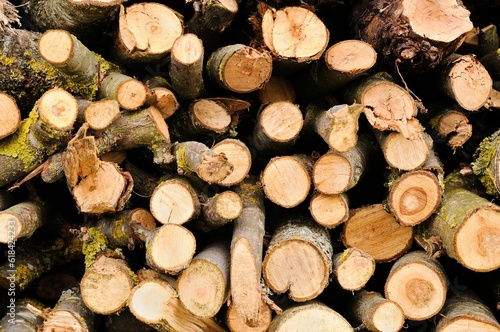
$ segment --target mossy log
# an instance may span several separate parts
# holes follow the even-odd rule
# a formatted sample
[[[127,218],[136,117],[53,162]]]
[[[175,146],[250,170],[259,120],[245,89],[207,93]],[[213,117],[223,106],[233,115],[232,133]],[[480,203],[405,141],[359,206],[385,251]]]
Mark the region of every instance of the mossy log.
[[[471,164],[474,174],[478,176],[481,182],[484,186],[487,194],[495,196],[500,196],[500,176],[499,171],[500,161],[499,163],[500,154],[498,153],[500,140],[500,131],[497,131],[489,136],[484,138],[479,145],[475,153],[473,162]]]
[[[46,306],[37,300],[29,298],[23,298],[10,303],[7,308],[7,312],[0,321],[0,331],[5,332],[37,332],[37,328],[43,323],[43,318],[32,313],[28,308],[28,304],[40,310],[44,310]]]

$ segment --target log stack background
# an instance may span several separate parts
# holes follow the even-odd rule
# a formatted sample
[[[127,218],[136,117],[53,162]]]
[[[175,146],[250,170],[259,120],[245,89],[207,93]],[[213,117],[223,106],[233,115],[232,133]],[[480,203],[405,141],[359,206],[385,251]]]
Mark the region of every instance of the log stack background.
[[[400,331],[500,331],[500,174],[498,157],[500,121],[500,47],[496,24],[499,1],[340,0],[306,1],[180,1],[149,2],[41,0],[0,2],[0,248],[4,254],[0,260],[0,331]]]

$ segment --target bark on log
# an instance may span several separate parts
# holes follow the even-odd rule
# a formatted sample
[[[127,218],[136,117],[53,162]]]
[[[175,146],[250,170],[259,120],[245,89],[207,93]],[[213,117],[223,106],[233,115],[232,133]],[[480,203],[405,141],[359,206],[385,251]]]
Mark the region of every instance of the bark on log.
[[[313,219],[319,224],[326,228],[334,228],[349,219],[349,205],[347,196],[344,194],[338,194],[328,195],[317,192],[311,196],[309,204],[309,210]]]
[[[500,139],[499,140],[500,131],[497,131],[489,136],[484,138],[479,145],[475,153],[473,162],[471,164],[474,174],[478,176],[485,189],[487,194],[495,196],[500,196],[500,181],[499,168],[500,164],[499,162],[500,154],[497,153],[499,147]]]
[[[146,105],[156,107],[162,115],[165,120],[174,114],[180,106],[175,95],[171,90],[173,89],[171,85],[164,77],[155,76],[148,79],[144,82],[148,90],[148,93],[146,99]]]
[[[194,227],[204,232],[208,232],[214,230],[223,226],[237,218],[241,215],[243,209],[243,205],[241,197],[233,191],[227,190],[208,198],[202,202],[202,212],[203,218],[199,218],[194,221]]]
[[[355,248],[349,248],[340,253],[333,255],[333,275],[337,282],[344,290],[353,291],[358,291],[365,287],[367,283],[373,275],[375,271],[375,261],[373,257],[359,249]]]
[[[454,150],[464,145],[471,137],[473,133],[473,127],[470,123],[465,113],[463,112],[452,109],[446,109],[440,112],[439,112],[432,117],[429,122],[430,126],[435,132],[437,136],[446,141],[447,144]]]
[[[11,308],[7,308],[8,310],[0,321],[0,331],[5,332],[36,332],[39,325],[43,322],[43,318],[33,314],[28,308],[29,305],[43,311],[46,306],[37,300],[29,298],[24,298],[12,302]]]
[[[405,322],[405,316],[400,306],[396,303],[383,297],[380,293],[375,292],[361,291],[360,293],[356,294],[352,301],[352,312],[354,320],[362,324],[367,330],[377,332],[394,332],[399,331],[402,329]]]
[[[285,77],[282,76],[272,75],[269,80],[258,92],[259,99],[262,104],[266,104],[281,101],[288,101],[295,104],[296,98],[296,92],[294,87],[291,81]]]
[[[132,77],[116,72],[111,72],[102,79],[99,88],[99,98],[109,98],[117,100],[123,110],[133,111],[137,110],[146,103],[147,89],[143,83]]]
[[[0,96],[0,140],[13,134],[19,127],[21,123],[21,113],[14,98],[7,94],[1,91]]]
[[[494,81],[498,81],[500,78],[500,47],[496,50],[491,52],[479,58],[479,61],[486,69],[491,77]]]
[[[0,243],[5,243],[14,242],[20,238],[28,238],[39,228],[46,222],[48,209],[46,205],[39,201],[33,200],[19,203],[0,212]]]
[[[255,326],[251,327],[247,325],[241,315],[237,311],[234,306],[229,306],[226,313],[225,318],[225,322],[227,326],[231,332],[237,332],[241,331],[248,332],[267,332],[272,320],[272,311],[267,303],[262,302],[259,313],[259,320]]]

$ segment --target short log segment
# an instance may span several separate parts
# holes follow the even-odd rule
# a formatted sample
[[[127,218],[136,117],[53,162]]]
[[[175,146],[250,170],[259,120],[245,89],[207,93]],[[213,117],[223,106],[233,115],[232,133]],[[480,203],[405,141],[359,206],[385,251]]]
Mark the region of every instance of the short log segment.
[[[341,152],[345,152],[355,147],[358,140],[358,131],[359,127],[358,120],[360,115],[364,110],[364,105],[354,103],[350,105],[343,104],[334,106],[326,110],[315,105],[309,105],[306,110],[305,121],[304,127],[308,130],[317,133],[328,145],[330,149]]]
[[[384,290],[386,298],[395,302],[399,305],[408,319],[418,321],[425,320],[436,315],[442,308],[446,299],[448,281],[444,269],[436,259],[431,258],[423,251],[413,251],[399,258],[393,265],[386,281]]]
[[[147,105],[157,108],[162,115],[165,120],[174,114],[180,106],[175,95],[171,90],[173,89],[170,83],[164,78],[159,76],[155,76],[148,79],[144,82],[148,90],[146,102]]]
[[[327,286],[332,268],[332,261],[333,249],[329,233],[326,229],[308,218],[297,217],[288,219],[281,223],[274,232],[262,264],[263,276],[268,286],[276,293],[284,293],[288,291],[289,298],[297,302],[302,302],[316,298]],[[297,270],[297,266],[302,267]]]
[[[302,75],[299,75],[294,81],[294,85],[300,99],[303,100],[309,100],[329,94],[343,86],[369,70],[376,64],[377,54],[371,45],[360,40],[344,40],[333,45],[328,48],[320,59],[313,63],[310,69]]]
[[[179,299],[186,309],[195,316],[207,318],[215,316],[219,311],[229,295],[229,269],[230,259],[229,242],[215,242],[206,247],[195,256],[189,265],[179,276],[177,280],[177,290],[179,295]]]
[[[253,135],[251,139],[255,148],[260,151],[271,151],[275,152],[284,151],[294,145],[304,124],[303,116],[299,106],[288,101],[281,101],[265,105],[259,112],[257,118],[257,122],[254,126]]]
[[[411,246],[414,232],[412,228],[399,225],[393,216],[384,209],[382,204],[376,204],[351,210],[350,218],[345,223],[342,232],[342,241],[347,248],[356,248],[361,250],[372,256],[376,262],[388,262],[396,259],[403,255]]]
[[[476,111],[486,104],[490,95],[492,88],[492,80],[486,68],[472,55],[463,55],[453,54],[443,60],[442,67],[440,71],[441,78],[440,87],[447,95],[458,103],[464,109],[470,111]]]
[[[170,68],[169,73],[173,89],[182,100],[191,100],[200,97],[205,91],[203,76],[203,71],[204,49],[202,40],[198,38],[195,34],[187,33],[176,39],[172,47],[170,59]]]
[[[373,128],[383,131],[390,130],[400,132],[406,139],[415,139],[420,137],[424,129],[416,117],[418,111],[417,106],[415,101],[408,91],[394,82],[392,77],[386,73],[384,72],[363,78],[354,82],[345,88],[344,97],[346,102],[351,103],[355,102],[365,106],[364,113],[367,119]]]
[[[302,331],[324,331],[329,330],[341,332],[353,332],[354,330],[347,320],[338,313],[321,302],[315,301],[310,301],[287,309],[280,315],[275,316],[269,328],[268,332],[282,332],[294,330],[294,329]]]
[[[99,98],[109,98],[114,99],[119,103],[121,108],[125,110],[133,111],[137,110],[146,103],[147,90],[144,84],[132,77],[116,72],[111,72],[101,82],[99,89]]]
[[[319,224],[326,228],[334,228],[349,219],[349,205],[347,196],[344,194],[338,194],[328,195],[317,192],[310,197],[309,210],[314,220]]]
[[[176,281],[168,276],[157,274],[156,277],[152,277],[141,281],[133,290],[128,302],[129,309],[137,319],[153,327],[158,331],[173,331],[177,332],[190,331],[223,332],[225,331],[213,318],[201,318],[196,316],[191,313],[184,307],[179,299],[175,285]]]
[[[500,239],[500,207],[481,197],[471,191],[473,176],[461,175],[457,170],[446,177],[445,186],[442,202],[432,217],[420,227],[418,232],[419,242],[424,244],[426,251],[435,252],[429,248],[435,245],[444,250],[448,256],[453,258],[468,269],[479,272],[485,272],[492,271],[500,267],[499,243]]]
[[[203,218],[195,219],[195,227],[200,230],[206,232],[219,228],[232,221],[241,215],[243,209],[243,205],[241,197],[233,191],[227,190],[210,197],[202,203],[202,212]]]
[[[473,162],[471,164],[473,172],[478,176],[485,189],[487,194],[495,196],[500,196],[500,153],[498,153],[500,145],[500,131],[496,131],[496,132],[482,140],[475,153]]]
[[[48,91],[38,100],[30,114],[30,116],[22,121],[20,128],[12,135],[4,139],[0,143],[0,162],[2,165],[0,172],[0,187],[5,185],[27,174],[43,163],[45,158],[64,146],[70,138],[72,128],[78,113],[76,99],[69,93],[59,88],[55,88]]]
[[[377,332],[396,332],[401,330],[405,322],[405,316],[400,306],[396,303],[383,297],[380,293],[375,292],[361,291],[352,299],[352,312],[354,320],[364,325],[367,330]]]
[[[39,201],[34,200],[32,201],[27,201],[19,203],[0,212],[0,243],[13,243],[20,238],[29,238],[39,227],[43,225],[46,220],[47,214],[47,207]]]
[[[32,307],[42,311],[46,306],[37,300],[29,298],[23,298],[9,303],[7,308],[7,312],[0,321],[0,331],[7,332],[36,332],[38,327],[43,322],[43,318],[36,315],[27,308]]]
[[[359,249],[355,248],[349,248],[340,253],[333,255],[333,275],[337,282],[344,290],[353,291],[358,291],[362,289],[374,274],[375,270],[375,261],[373,257]]]
[[[206,66],[206,71],[211,79],[223,88],[236,93],[248,93],[260,89],[270,79],[272,71],[272,59],[270,55],[267,51],[261,51],[251,47],[241,44],[235,44],[222,47],[214,51],[208,59]]]
[[[434,2],[430,3],[422,0],[398,0],[389,4],[379,0],[365,0],[356,4],[352,12],[351,21],[356,38],[370,43],[388,66],[393,66],[396,60],[404,66],[419,71],[424,71],[434,68],[446,57],[454,52],[461,44],[465,37],[465,34],[473,28],[473,23],[469,20],[470,12],[462,5],[461,1]]]
[[[14,98],[7,94],[1,91],[0,96],[0,140],[14,133],[19,127],[21,123],[21,113]]]
[[[365,171],[370,156],[375,150],[375,148],[367,136],[361,136],[355,146],[349,150],[344,152],[329,151],[316,160],[313,166],[312,173],[312,182],[316,190],[326,195],[331,195],[343,193],[352,188],[359,182]]]
[[[219,185],[229,187],[241,183],[249,174],[252,164],[252,159],[250,151],[246,144],[237,139],[228,138],[219,142],[212,147],[213,151],[218,154],[223,153],[227,159],[233,166],[233,171],[225,178],[221,181],[215,182]]]
[[[154,62],[164,62],[167,58],[171,50],[175,40],[183,34],[183,26],[182,17],[172,9],[160,3],[155,3],[141,2],[125,7],[120,5],[120,13],[118,23],[118,27],[113,50],[114,54],[118,61],[127,66],[131,66],[135,64],[150,64]]]
[[[238,313],[234,306],[229,306],[226,313],[225,318],[225,322],[231,332],[237,332],[241,331],[252,332],[264,332],[268,331],[269,326],[272,320],[272,311],[267,303],[262,302],[260,309],[259,320],[255,326],[251,327],[246,324],[244,320]]]
[[[92,103],[86,106],[84,110],[84,119],[88,124],[90,128],[94,130],[99,131],[106,129],[110,124],[120,116],[120,105],[116,100],[112,99],[104,99]]]
[[[500,330],[500,325],[490,309],[480,300],[474,295],[470,293],[460,293],[447,300],[439,316],[436,328],[436,332],[457,332],[467,330],[474,331],[495,332]]]
[[[178,173],[182,175],[195,173],[199,178],[208,183],[220,182],[232,173],[234,167],[227,159],[223,152],[218,154],[202,143],[194,141],[185,141],[187,142],[175,143],[172,148],[176,158]]]
[[[269,200],[278,205],[287,208],[291,208],[296,206],[302,202],[308,197],[311,186],[311,180],[310,176],[312,167],[312,159],[304,155],[291,155],[287,156],[274,157],[270,160],[261,174],[260,179],[266,196]]]
[[[446,109],[432,117],[430,121],[430,126],[437,135],[437,136],[446,141],[447,144],[454,150],[462,146],[471,138],[473,132],[473,128],[464,112],[450,109]]]
[[[261,312],[262,300],[261,280],[263,244],[265,231],[265,218],[264,195],[261,187],[256,184],[257,180],[255,177],[251,177],[236,186],[235,190],[241,197],[243,201],[243,210],[241,215],[233,221],[233,234],[231,244],[230,282],[231,294],[231,304],[234,308],[245,324],[251,327],[256,327],[261,320],[261,316],[266,312]]]
[[[97,314],[108,315],[122,310],[125,306],[133,288],[137,282],[137,278],[128,266],[125,260],[119,257],[109,257],[105,254],[101,254],[95,260],[91,266],[87,268],[80,282],[80,288],[82,299],[87,307],[93,312]]]

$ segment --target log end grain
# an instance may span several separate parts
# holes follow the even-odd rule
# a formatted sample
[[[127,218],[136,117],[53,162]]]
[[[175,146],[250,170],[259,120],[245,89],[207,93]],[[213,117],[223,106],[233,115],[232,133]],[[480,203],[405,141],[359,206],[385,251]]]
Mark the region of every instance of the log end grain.
[[[371,45],[361,40],[344,40],[333,45],[327,49],[324,55],[327,68],[334,71],[350,74],[353,78],[366,71],[375,65],[377,58],[377,54]]]
[[[244,180],[247,176],[249,174],[252,162],[250,151],[244,143],[236,139],[225,139],[214,145],[211,150],[218,154],[223,153],[226,157],[229,163],[233,164],[233,169],[232,173],[222,180],[217,182],[217,184],[227,187],[238,184]]]
[[[62,65],[66,64],[72,57],[73,47],[73,39],[68,31],[64,30],[48,30],[42,35],[38,41],[38,47],[40,54],[46,61],[55,66]]]
[[[214,101],[207,99],[201,99],[192,103],[190,107],[194,118],[203,127],[210,130],[215,132],[220,133],[227,131],[232,122],[231,116],[227,108]]]
[[[226,313],[225,318],[225,322],[231,332],[245,331],[248,332],[266,332],[268,329],[272,319],[272,311],[266,303],[262,302],[259,312],[259,317],[257,322],[254,327],[249,327],[238,313],[234,306],[229,306]]]
[[[254,127],[260,129],[263,135],[271,141],[281,143],[291,142],[297,138],[302,128],[304,122],[301,110],[298,106],[288,101],[277,101],[279,102],[272,103],[268,105],[260,112],[258,120],[259,126]]]
[[[319,224],[327,228],[334,228],[347,220],[349,216],[349,208],[347,198],[345,195],[328,195],[317,193],[310,198],[309,210],[314,220]]]
[[[371,256],[360,250],[355,248],[349,248],[342,253],[335,255],[333,259],[334,269],[334,273],[339,284],[343,289],[351,291],[357,291],[363,288],[375,272],[375,260]]]
[[[400,170],[413,170],[423,165],[427,159],[430,152],[430,148],[427,142],[422,138],[412,140],[405,138],[403,134],[395,132],[391,132],[387,137],[385,142],[382,147],[385,159],[390,166]]]
[[[315,188],[320,192],[327,195],[331,195],[343,193],[349,188],[352,181],[353,173],[353,169],[349,160],[341,154],[334,152],[330,152],[321,156],[315,163],[312,170],[312,181]]]
[[[145,104],[147,95],[147,90],[144,84],[137,80],[133,78],[120,83],[117,90],[116,95],[116,99],[119,103],[122,108],[126,110],[136,110],[140,107]]]
[[[42,120],[52,128],[60,130],[67,130],[71,129],[76,119],[78,112],[78,105],[75,97],[68,92],[60,88],[54,88],[44,93],[41,98],[37,101],[38,111]]]
[[[21,112],[16,103],[15,99],[6,93],[0,92],[0,140],[12,134],[19,128],[21,121]]]
[[[119,104],[116,100],[108,99],[97,101],[87,106],[84,111],[84,117],[85,121],[89,124],[89,127],[95,130],[103,130],[117,118],[120,114],[120,108]]]

